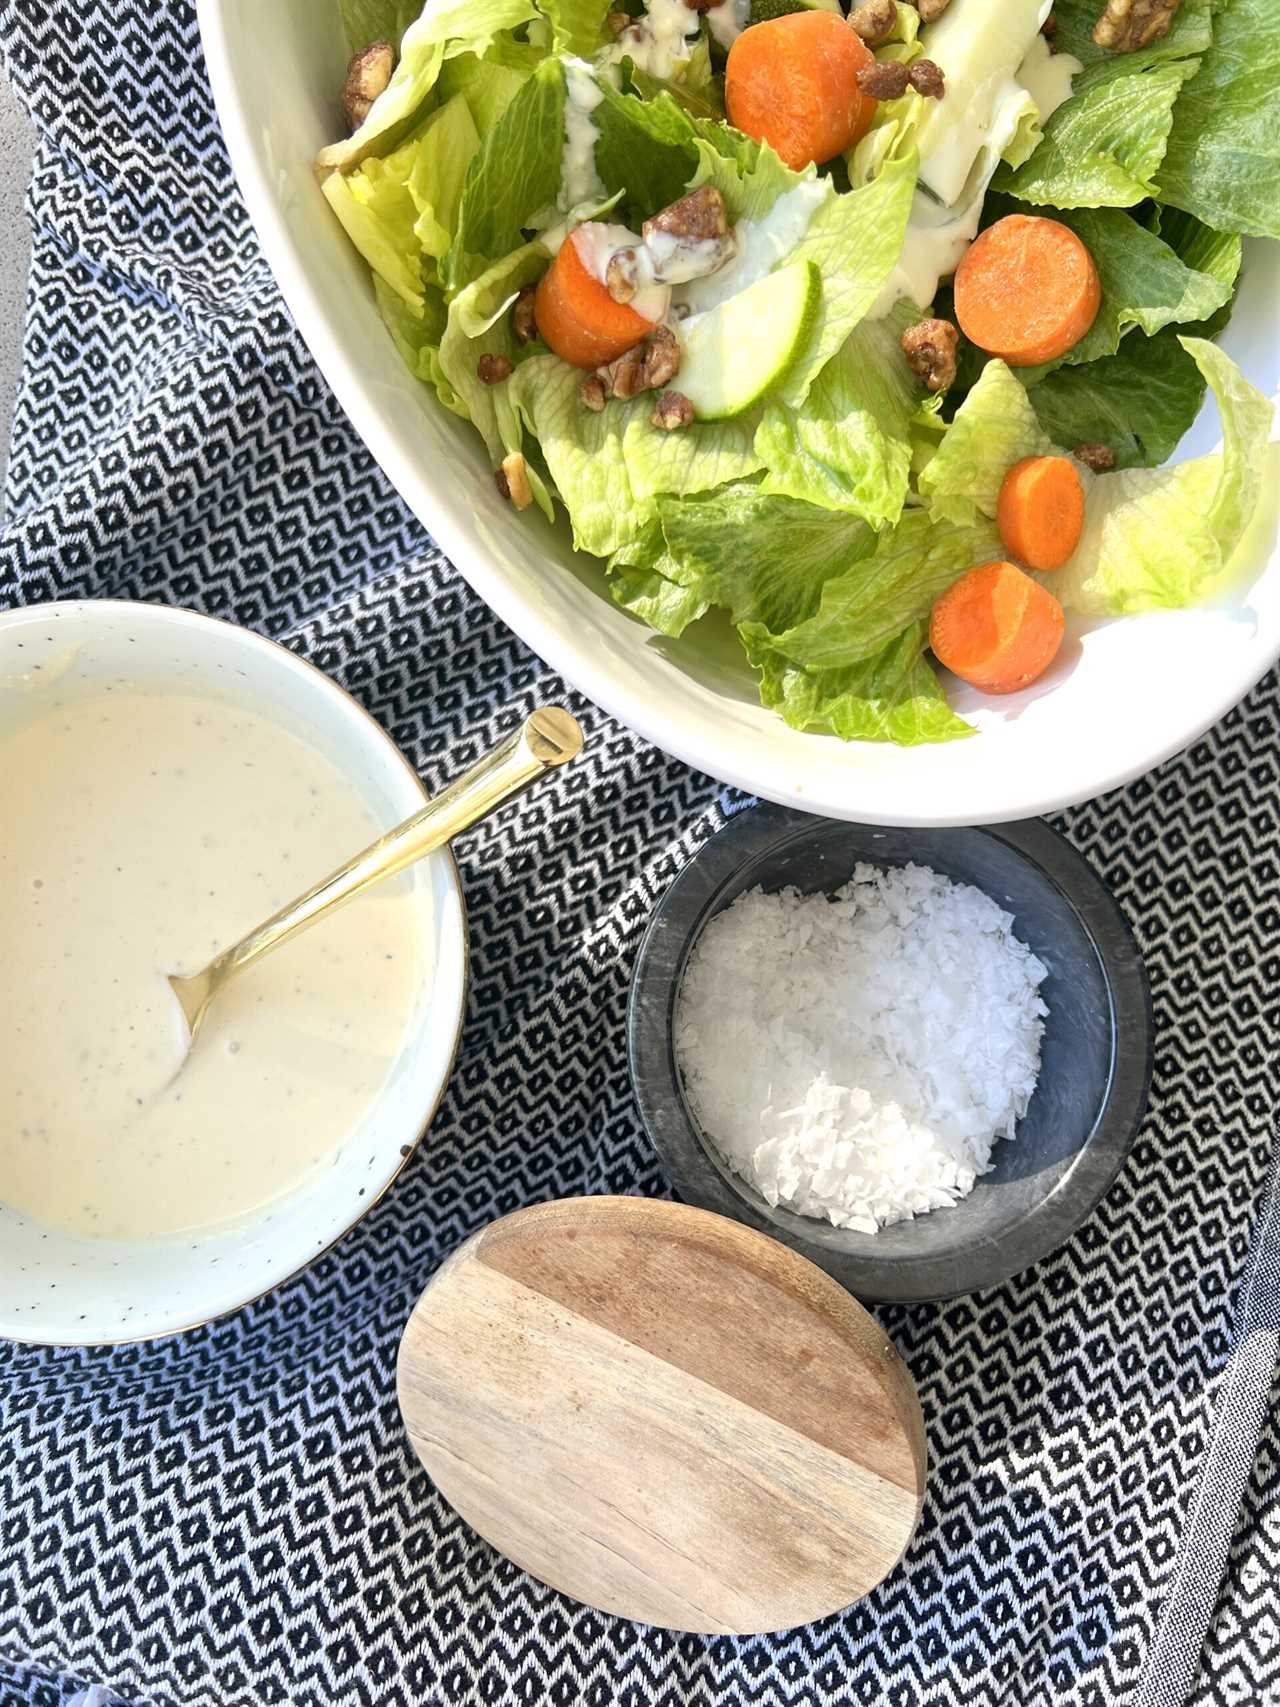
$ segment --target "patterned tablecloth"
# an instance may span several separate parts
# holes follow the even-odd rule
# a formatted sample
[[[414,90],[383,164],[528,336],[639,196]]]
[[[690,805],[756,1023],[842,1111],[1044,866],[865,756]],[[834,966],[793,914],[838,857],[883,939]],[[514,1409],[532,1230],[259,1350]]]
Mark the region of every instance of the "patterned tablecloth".
[[[460,1066],[433,1134],[394,1193],[307,1274],[231,1320],[164,1344],[79,1353],[0,1347],[0,1701],[54,1704],[94,1681],[135,1702],[326,1707],[412,1703],[650,1707],[1104,1703],[1279,1702],[1280,1444],[1272,1390],[1280,1312],[1280,1229],[1261,1214],[1276,1101],[1280,888],[1276,849],[1280,699],[1270,678],[1198,748],[1131,788],[1067,815],[1064,826],[1126,907],[1149,963],[1158,1031],[1152,1112],[1125,1168],[1097,1213],[1059,1253],[1000,1288],[946,1305],[880,1311],[919,1383],[933,1464],[923,1523],[902,1568],[848,1614],[775,1638],[696,1638],[636,1627],[567,1602],[498,1557],[450,1514],[410,1455],[394,1406],[393,1355],[408,1310],[443,1254],[492,1216],[553,1194],[662,1189],[629,1095],[622,1036],[628,974],[640,931],[658,894],[731,803],[718,787],[569,697],[589,729],[589,758],[467,842],[462,863],[473,934],[474,981]],[[4,602],[86,594],[174,601],[232,617],[285,641],[337,676],[381,719],[435,788],[534,702],[566,691],[467,590],[393,494],[324,388],[263,264],[224,156],[188,0],[0,5],[6,66],[41,130],[30,205],[36,245],[0,567]]]

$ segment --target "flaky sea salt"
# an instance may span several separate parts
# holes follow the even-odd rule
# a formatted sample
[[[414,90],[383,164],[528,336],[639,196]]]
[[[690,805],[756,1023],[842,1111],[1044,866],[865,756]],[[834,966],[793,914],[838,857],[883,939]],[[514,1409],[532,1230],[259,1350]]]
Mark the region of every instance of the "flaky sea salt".
[[[884,870],[861,864],[835,896],[749,891],[709,922],[696,944],[683,980],[676,1022],[677,1051],[692,1112],[726,1161],[772,1204],[865,1232],[959,1201],[988,1167],[993,1142],[1010,1137],[1028,1105],[1038,1077],[1045,1005],[1037,992],[1047,969],[1013,933],[1014,919],[985,894],[916,865]]]

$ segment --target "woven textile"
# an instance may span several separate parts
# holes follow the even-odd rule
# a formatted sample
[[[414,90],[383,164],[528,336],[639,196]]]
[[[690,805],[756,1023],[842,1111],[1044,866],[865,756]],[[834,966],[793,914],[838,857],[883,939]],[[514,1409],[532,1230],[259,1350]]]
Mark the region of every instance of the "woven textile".
[[[1280,1442],[1272,1381],[1277,1321],[1275,1250],[1261,1242],[1247,1299],[1242,1285],[1271,1152],[1280,989],[1280,699],[1272,678],[1190,754],[1064,822],[1131,917],[1151,974],[1158,1031],[1152,1113],[1119,1179],[1089,1223],[1056,1255],[998,1289],[950,1304],[880,1312],[918,1381],[931,1444],[931,1487],[918,1539],[890,1581],[848,1614],[776,1638],[702,1639],[639,1628],[567,1602],[499,1558],[450,1514],[410,1455],[394,1406],[394,1350],[410,1307],[443,1254],[494,1215],[558,1194],[662,1190],[628,1093],[623,1034],[626,985],[639,933],[661,889],[737,801],[568,695],[588,728],[589,756],[464,844],[475,974],[459,1070],[429,1141],[367,1221],[300,1278],[229,1321],[159,1345],[79,1353],[0,1347],[0,1702],[55,1705],[92,1682],[127,1700],[199,1707],[453,1703],[490,1707],[825,1707],[829,1704],[1061,1707],[1119,1702],[1280,1703]],[[237,618],[296,647],[352,689],[437,788],[537,700],[567,691],[471,594],[392,492],[330,398],[281,304],[237,196],[213,115],[192,9],[184,0],[73,0],[0,6],[5,64],[41,130],[30,208],[36,244],[0,569],[3,602],[88,594],[170,601]]]

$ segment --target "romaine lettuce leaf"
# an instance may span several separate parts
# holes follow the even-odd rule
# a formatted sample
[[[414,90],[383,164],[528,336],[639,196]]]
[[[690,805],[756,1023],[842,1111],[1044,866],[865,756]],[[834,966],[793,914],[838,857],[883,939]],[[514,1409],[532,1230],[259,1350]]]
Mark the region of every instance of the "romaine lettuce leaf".
[[[381,278],[415,313],[423,312],[423,253],[414,229],[419,214],[408,189],[406,173],[386,172],[373,179],[360,172],[348,177],[337,171],[327,174],[321,186],[327,201],[351,241],[377,277]]]
[[[689,500],[661,499],[658,508],[666,549],[665,558],[657,561],[665,574],[699,590],[708,602],[725,608],[734,624],[755,622],[771,632],[791,630],[815,612],[825,584],[874,551],[876,536],[859,518],[830,512],[791,498],[765,493],[759,486],[737,483]],[[750,540],[750,549],[740,549],[742,540]]]
[[[497,60],[492,49],[482,58],[469,53],[448,61],[442,66],[437,86],[437,97],[442,105],[456,95],[464,96],[480,136],[487,137],[536,66],[518,67]]]
[[[642,221],[674,202],[684,193],[698,164],[695,132],[689,115],[665,91],[651,101],[619,93],[601,81],[602,100],[590,115],[600,135],[595,148],[596,171],[609,194],[623,192],[617,219],[637,229]]]
[[[559,59],[547,59],[521,87],[470,163],[461,199],[456,240],[441,269],[445,285],[454,292],[473,280],[495,261],[517,249],[534,215],[555,202],[560,187],[564,150],[565,74]]]
[[[1219,257],[1214,271],[1202,272],[1182,258],[1168,243],[1119,209],[1101,208],[1057,212],[1052,216],[1072,229],[1088,247],[1099,273],[1102,293],[1099,311],[1090,331],[1057,362],[1019,371],[1024,383],[1033,384],[1053,367],[1087,362],[1116,352],[1124,335],[1136,326],[1151,336],[1168,324],[1184,324],[1207,319],[1232,299],[1233,281]],[[989,204],[992,218],[1020,209],[993,197]]]
[[[1114,452],[1117,468],[1156,466],[1166,461],[1194,420],[1205,396],[1205,380],[1193,357],[1187,353],[1174,327],[1169,327],[1152,337],[1127,340],[1114,355],[1081,365],[1058,368],[1032,387],[1028,394],[1044,431],[1055,444],[1070,449],[1081,443],[1102,442]]]
[[[397,46],[404,32],[419,16],[423,8],[423,0],[340,0],[340,11],[349,52],[353,55],[372,43],[385,40]]]
[[[748,476],[760,467],[751,445],[755,423],[739,420],[699,423],[679,433],[667,433],[649,423],[654,398],[648,393],[627,402],[611,401],[600,414],[583,408],[577,392],[582,372],[548,354],[527,359],[509,382],[511,399],[542,449],[552,480],[568,511],[576,548],[607,558],[633,545],[655,518],[657,493],[691,494]]]
[[[608,12],[612,9],[611,0],[537,0],[540,9],[551,24],[553,51],[590,59],[611,38],[605,23]]]
[[[885,741],[904,746],[950,741],[975,732],[949,708],[941,686],[925,658],[927,626],[922,620],[911,625],[873,656],[851,666],[813,671],[794,665],[771,646],[763,630],[743,636],[750,662],[761,672],[760,691],[762,704],[779,713],[793,729],[829,732],[845,740]]]
[[[1174,104],[1210,41],[1210,0],[1183,0],[1167,37],[1142,50],[1119,55],[1103,54],[1088,36],[1099,8],[1068,0],[1054,7],[1058,45],[1085,61],[1085,68],[1075,80],[1072,96],[1049,117],[1039,147],[1017,168],[1001,167],[993,186],[1024,201],[1061,208],[1126,207],[1157,193],[1156,184],[1173,120]]]
[[[909,624],[926,618],[936,597],[970,567],[1001,556],[1000,536],[985,519],[969,526],[954,526],[917,509],[907,511],[896,528],[877,537],[873,553],[823,583],[817,609],[800,623],[768,635],[769,644],[782,656],[809,669],[842,668],[873,656]]]
[[[815,378],[871,308],[894,269],[902,247],[916,179],[916,160],[913,151],[886,160],[877,179],[847,194],[832,196],[814,212],[804,236],[786,257],[787,264],[806,259],[816,263],[822,278],[822,297],[817,322],[804,355],[788,373],[777,393],[777,401],[797,410],[804,401]]]
[[[800,411],[778,404],[767,406],[754,444],[767,470],[763,490],[788,495],[825,508],[852,512],[877,528],[897,521],[906,497],[911,463],[910,421],[922,403],[922,392],[901,352],[901,332],[919,318],[918,310],[905,299],[884,316],[859,323],[817,377]]]
[[[441,371],[483,438],[495,467],[507,452],[521,447],[522,433],[514,398],[515,379],[492,386],[479,379],[477,369],[481,355],[502,355],[516,364],[536,359],[516,342],[510,319],[510,307],[520,289],[539,278],[549,262],[544,246],[535,242],[518,248],[465,287],[450,303],[439,355]]]
[[[442,404],[465,420],[470,421],[469,408],[447,379],[440,361],[440,345],[447,323],[447,312],[442,293],[435,285],[424,286],[424,308],[421,315],[407,307],[403,299],[375,273],[373,282],[377,306],[403,360],[411,372],[423,382],[433,386]]]
[[[691,188],[708,183],[721,190],[730,222],[763,218],[781,195],[817,175],[813,166],[797,173],[785,165],[769,145],[747,137],[724,123],[694,120],[694,130],[698,161]]]
[[[1220,229],[1280,239],[1280,124],[1277,120],[1277,92],[1280,88],[1280,0],[1232,0],[1215,15],[1213,42],[1204,52],[1199,69],[1182,91],[1175,108],[1168,147],[1158,173],[1161,197]]]
[[[660,524],[654,516],[640,535],[616,551],[609,561],[609,591],[614,601],[662,634],[675,638],[708,610],[710,602],[696,571],[686,573],[667,551]]]
[[[1051,449],[1026,390],[1003,361],[990,360],[954,417],[940,445],[919,476],[918,487],[932,517],[961,526],[975,523],[980,516],[994,519],[1000,487],[1010,466],[1026,457],[1043,454]]]
[[[1154,469],[1130,469],[1098,476],[1089,490],[1084,534],[1075,555],[1054,577],[1054,587],[1068,607],[1090,613],[1127,613],[1155,607],[1182,607],[1200,601],[1224,569],[1251,520],[1262,491],[1272,417],[1271,403],[1249,384],[1223,351],[1203,339],[1183,338],[1182,342],[1216,394],[1223,432],[1223,449],[1181,464]]]
[[[444,60],[464,53],[484,54],[499,33],[516,28],[539,16],[531,0],[433,0],[403,34],[399,59],[389,85],[373,105],[365,121],[353,135],[320,151],[318,165],[348,172],[368,156],[389,153],[424,116]]]
[[[414,232],[423,253],[438,265],[451,248],[456,232],[465,177],[471,160],[480,147],[480,137],[465,97],[456,95],[434,112],[413,144],[408,189],[417,210]],[[372,173],[389,162],[370,159],[352,179]]]

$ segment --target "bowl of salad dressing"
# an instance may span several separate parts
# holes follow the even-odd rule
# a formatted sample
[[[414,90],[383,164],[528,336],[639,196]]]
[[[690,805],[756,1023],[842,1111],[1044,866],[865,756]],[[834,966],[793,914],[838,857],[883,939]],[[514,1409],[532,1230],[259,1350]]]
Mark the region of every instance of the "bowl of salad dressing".
[[[342,689],[284,647],[192,612],[100,600],[39,606],[0,615],[0,1129],[0,1334],[52,1345],[113,1342],[180,1331],[230,1311],[294,1274],[358,1220],[397,1175],[433,1116],[452,1066],[465,996],[465,918],[456,869],[446,849],[360,898],[242,975],[215,1006],[190,1052],[166,973],[193,970],[275,908],[423,805],[423,784],[383,731]]]

